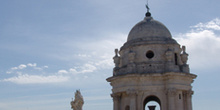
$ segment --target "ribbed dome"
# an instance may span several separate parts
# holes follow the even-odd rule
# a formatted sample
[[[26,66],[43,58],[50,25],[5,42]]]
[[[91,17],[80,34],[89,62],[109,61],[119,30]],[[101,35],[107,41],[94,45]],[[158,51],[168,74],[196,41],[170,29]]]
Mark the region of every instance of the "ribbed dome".
[[[152,17],[148,16],[144,18],[144,20],[136,24],[131,30],[128,36],[127,41],[129,41],[137,39],[145,39],[153,37],[172,38],[171,37],[171,35],[168,29],[163,24],[158,21],[154,20]]]

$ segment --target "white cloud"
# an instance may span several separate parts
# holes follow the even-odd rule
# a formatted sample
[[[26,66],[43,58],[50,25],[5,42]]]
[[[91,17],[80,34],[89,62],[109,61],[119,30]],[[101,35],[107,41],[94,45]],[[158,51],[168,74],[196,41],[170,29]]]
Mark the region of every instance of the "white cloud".
[[[68,70],[58,70],[58,72],[56,73],[61,74],[72,74],[74,75],[79,74],[92,73],[92,72],[101,70],[106,69],[113,68],[113,59],[112,61],[111,56],[108,57],[110,58],[101,59],[97,59],[97,61],[96,62],[92,62],[86,63],[81,66],[77,66],[73,67]]]
[[[93,65],[91,64],[85,64],[84,66],[80,68],[81,70],[80,69],[79,73],[83,73],[92,72],[98,69]]]
[[[69,72],[65,70],[59,70],[58,73],[61,74],[67,74]]]
[[[38,66],[37,65],[36,63],[31,64],[33,63],[28,63],[27,66],[34,67]]]
[[[58,73],[61,74],[68,74],[68,73],[72,74],[76,75],[74,74],[86,73],[90,73],[96,71],[94,70],[98,70],[97,69],[94,65],[86,63],[87,64],[85,64],[82,66],[75,67],[71,68],[67,71],[68,70],[59,70]]]
[[[19,68],[17,67],[12,67],[11,70],[17,70]]]
[[[32,68],[36,70],[42,70],[46,68],[50,68],[49,67],[45,65],[46,66],[38,67],[36,63],[28,63],[27,66]]]
[[[78,46],[77,50],[86,50],[81,53],[80,52],[77,54],[78,53],[70,54],[65,54],[61,55],[59,59],[66,60],[78,60],[86,63],[81,63],[80,66],[74,66],[71,68],[60,71],[58,71],[58,73],[63,74],[74,74],[72,75],[90,73],[95,71],[99,71],[105,69],[113,68],[113,66],[114,66],[112,57],[114,56],[114,49],[116,48],[120,48],[123,44],[125,40],[126,42],[126,37],[127,35],[120,33],[109,34],[107,38],[110,38],[108,39],[98,39],[94,42],[88,41],[90,42],[84,42],[83,46],[81,43],[75,42],[77,43],[71,43],[76,41],[68,41],[64,44],[67,48],[65,48],[69,51],[66,53],[71,52],[70,50]],[[68,48],[72,48],[70,49],[68,49]]]
[[[19,66],[10,68],[8,71],[5,72],[8,74],[15,73],[20,74],[22,72],[16,70],[22,70],[28,67],[24,64],[20,64]]]
[[[22,64],[21,63],[18,67],[19,69],[23,69],[27,67],[26,65]]]
[[[209,29],[214,30],[220,30],[220,19],[216,18],[217,19],[213,19],[213,20],[206,23],[200,23],[194,26],[191,27],[198,29],[196,30],[205,30]]]
[[[85,54],[79,54],[76,56],[84,58],[88,58],[92,56],[91,55]]]
[[[189,32],[184,34],[178,35],[177,41],[182,45],[186,45],[187,47],[187,51],[189,54],[189,61],[190,67],[199,69],[206,68],[216,67],[216,66],[220,65],[220,57],[219,59],[220,53],[220,35],[219,35],[213,31],[220,30],[220,21],[219,19],[215,19],[207,23],[200,23],[197,25],[192,27],[196,28],[194,29],[193,29]]]
[[[44,66],[44,68],[50,68],[48,66]]]
[[[5,79],[1,80],[5,82],[10,82],[18,84],[38,84],[53,83],[57,83],[64,82],[69,80],[69,77],[59,76],[52,75],[50,76],[42,76],[34,75],[22,74],[24,75],[20,75],[18,76]]]
[[[6,71],[7,74],[11,74],[11,71]]]
[[[27,65],[23,64],[18,65],[20,66],[10,68],[8,71],[6,71],[7,74],[16,73],[17,74],[21,74],[24,69],[32,69],[32,71],[35,70],[41,71],[46,68],[48,68],[48,66],[39,67],[38,68],[36,63],[28,63]]]
[[[18,69],[18,67],[13,67],[9,70],[5,72],[8,74],[10,74],[14,71]]]
[[[21,70],[26,68],[27,66],[24,64],[20,64],[19,66],[15,67],[13,67],[10,69],[11,71],[20,69]]]
[[[110,55],[108,59],[104,59],[93,63],[95,64],[94,65],[98,67],[96,68],[102,69],[106,69],[113,68],[114,64],[113,63],[113,59],[111,58],[112,56],[111,57]]]
[[[113,57],[115,48],[120,48],[126,40],[127,36],[126,34],[118,33],[106,33],[106,35],[107,35],[105,39],[99,38],[95,40],[93,38],[92,40],[80,41],[80,38],[79,41],[67,39],[62,45],[63,47],[64,45],[64,49],[62,49],[62,52],[54,54],[55,53],[51,53],[47,55],[50,57],[64,61],[77,60],[85,61],[90,60],[90,61],[95,60],[99,60],[103,58],[105,56],[111,56],[107,58],[109,58]],[[82,44],[83,42],[83,46]]]
[[[76,69],[72,68],[71,69],[70,67],[69,72],[73,74],[77,74],[78,73]]]

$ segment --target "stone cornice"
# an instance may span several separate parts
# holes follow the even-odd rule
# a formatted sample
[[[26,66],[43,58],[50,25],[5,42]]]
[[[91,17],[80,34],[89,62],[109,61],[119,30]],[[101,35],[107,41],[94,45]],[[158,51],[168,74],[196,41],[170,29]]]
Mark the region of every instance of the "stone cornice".
[[[166,72],[164,73],[158,73],[142,74],[138,74],[132,73],[134,74],[128,74],[116,76],[113,76],[106,79],[109,83],[110,82],[114,80],[120,78],[118,79],[129,78],[133,78],[135,77],[139,79],[139,78],[146,77],[152,77],[150,78],[154,77],[158,77],[157,78],[161,77],[162,79],[162,77],[167,79],[167,78],[182,77],[194,79],[198,76],[197,75],[190,73],[174,72]]]

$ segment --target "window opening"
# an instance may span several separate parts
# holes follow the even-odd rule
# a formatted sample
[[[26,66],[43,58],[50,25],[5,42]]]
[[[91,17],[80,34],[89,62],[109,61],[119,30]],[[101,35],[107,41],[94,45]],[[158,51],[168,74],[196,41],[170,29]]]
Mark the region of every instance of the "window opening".
[[[177,65],[177,54],[175,52],[175,65]]]
[[[155,96],[150,96],[145,99],[143,105],[144,103],[143,108],[144,106],[143,110],[149,110],[149,106],[156,106],[155,109],[156,110],[161,110],[161,103],[159,99],[160,98],[158,98]]]
[[[146,57],[150,59],[154,57],[154,52],[150,50],[151,51],[149,51],[146,53]]]
[[[179,99],[181,99],[181,94],[179,94]]]

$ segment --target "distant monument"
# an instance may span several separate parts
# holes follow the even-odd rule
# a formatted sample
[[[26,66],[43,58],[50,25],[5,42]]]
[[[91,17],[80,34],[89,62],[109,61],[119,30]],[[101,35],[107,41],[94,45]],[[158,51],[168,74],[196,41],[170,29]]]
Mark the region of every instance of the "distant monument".
[[[78,89],[77,91],[76,89],[75,95],[75,99],[71,101],[70,105],[71,103],[71,108],[74,110],[82,110],[82,107],[84,103],[83,97]]]

